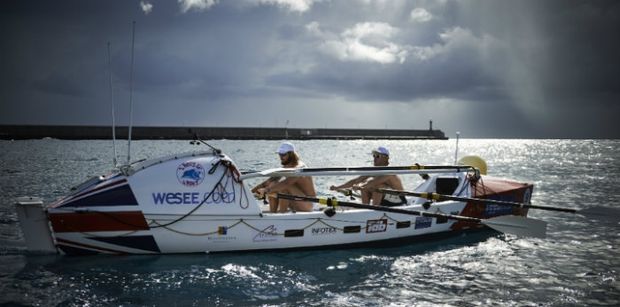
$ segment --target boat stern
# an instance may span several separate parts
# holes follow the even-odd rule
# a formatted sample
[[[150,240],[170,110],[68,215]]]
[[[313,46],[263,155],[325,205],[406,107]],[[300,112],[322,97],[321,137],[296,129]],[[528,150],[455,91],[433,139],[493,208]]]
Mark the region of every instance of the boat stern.
[[[534,185],[530,183],[524,183],[511,180],[487,176],[481,176],[478,180],[470,182],[471,186],[471,197],[485,199],[501,201],[518,202],[526,204],[530,203],[532,193]],[[502,216],[519,216],[526,217],[528,212],[527,208],[515,206],[476,202],[467,202],[460,215],[483,219],[487,219]],[[469,222],[459,221],[453,225],[453,230],[459,230],[484,227],[483,225]]]
[[[501,201],[516,202],[526,204],[530,204],[534,185],[530,183],[525,183],[512,180],[488,176],[482,176],[481,179],[475,182],[472,196],[477,198]],[[480,218],[489,218],[504,215],[510,215],[527,216],[528,208],[490,204],[484,204],[478,203],[472,204],[471,209],[475,211]],[[478,208],[472,208],[476,206]]]

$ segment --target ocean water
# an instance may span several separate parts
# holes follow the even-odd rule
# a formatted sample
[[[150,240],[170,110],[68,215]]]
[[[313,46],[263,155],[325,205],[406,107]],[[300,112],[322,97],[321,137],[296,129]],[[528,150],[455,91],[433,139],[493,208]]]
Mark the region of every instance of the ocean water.
[[[529,216],[549,222],[547,239],[522,238],[490,232],[462,235],[445,240],[379,249],[322,250],[317,251],[145,256],[92,256],[76,257],[32,255],[26,252],[13,204],[17,196],[38,196],[49,202],[62,196],[73,186],[92,176],[107,173],[112,166],[112,147],[109,141],[70,141],[45,139],[22,141],[0,141],[0,305],[85,306],[141,306],[145,305],[180,306],[280,305],[289,306],[434,306],[620,306],[620,217],[598,220],[578,215],[531,209]],[[490,175],[535,183],[532,204],[582,209],[598,206],[620,208],[620,140],[517,140],[465,139],[460,141],[459,155],[476,154],[487,160]],[[392,154],[392,165],[429,164],[453,164],[455,141],[340,141],[314,140],[294,142],[307,166],[363,166],[371,164],[370,150],[379,145],[387,146]],[[277,167],[279,162],[274,152],[280,142],[215,140],[209,142],[231,156],[241,169],[254,170]],[[199,149],[186,141],[161,141],[136,141],[132,143],[133,160]],[[315,180],[318,190],[327,191],[327,186],[348,179],[344,177],[322,177]],[[416,176],[402,176],[406,188],[413,188],[420,182]],[[122,155],[126,152],[125,144],[118,144]]]

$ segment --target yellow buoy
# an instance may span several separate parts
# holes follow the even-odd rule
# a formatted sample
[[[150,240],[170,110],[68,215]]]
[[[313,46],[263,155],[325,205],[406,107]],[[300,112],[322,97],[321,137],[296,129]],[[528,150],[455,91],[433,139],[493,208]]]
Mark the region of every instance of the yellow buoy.
[[[487,165],[485,161],[485,160],[478,156],[472,155],[468,155],[470,156],[465,156],[460,159],[459,158],[458,164],[461,165],[466,165],[474,167],[480,170],[480,174],[485,175],[487,174]]]

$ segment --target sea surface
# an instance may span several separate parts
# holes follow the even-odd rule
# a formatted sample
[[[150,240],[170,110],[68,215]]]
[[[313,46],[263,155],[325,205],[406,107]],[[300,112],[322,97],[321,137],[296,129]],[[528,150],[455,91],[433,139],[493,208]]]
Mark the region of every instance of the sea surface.
[[[92,176],[104,174],[112,169],[113,149],[110,141],[72,141],[44,139],[20,141],[0,141],[0,305],[83,306],[242,306],[246,305],[329,306],[620,306],[620,224],[618,215],[600,220],[573,214],[531,209],[529,217],[549,222],[546,239],[522,238],[491,232],[461,235],[445,240],[378,249],[321,250],[317,251],[145,256],[87,256],[75,257],[30,254],[26,251],[13,203],[17,196],[40,196],[48,203],[62,196],[72,187]],[[487,160],[490,175],[535,183],[532,204],[582,209],[599,206],[620,208],[620,140],[547,140],[461,139],[458,157],[471,153]],[[294,142],[304,161],[310,167],[343,166],[365,166],[371,164],[370,149],[380,145],[388,147],[392,154],[391,165],[432,164],[453,164],[455,157],[455,141],[368,141],[313,140]],[[279,166],[275,152],[279,141],[249,141],[213,140],[208,143],[223,150],[244,170],[260,170]],[[133,141],[131,149],[133,160],[202,149],[185,141],[164,140],[160,141]],[[344,181],[347,177],[321,177],[315,181],[317,188],[325,193],[330,185]],[[419,182],[419,176],[402,176],[406,189],[414,188]],[[126,143],[118,142],[118,152],[126,158]]]

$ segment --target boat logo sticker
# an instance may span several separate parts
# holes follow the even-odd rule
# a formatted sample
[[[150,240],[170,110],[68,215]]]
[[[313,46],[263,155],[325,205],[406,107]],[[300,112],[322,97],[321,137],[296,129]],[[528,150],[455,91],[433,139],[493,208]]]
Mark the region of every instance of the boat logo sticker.
[[[228,231],[229,231],[229,227],[225,226],[218,226],[217,235],[211,235],[207,236],[207,240],[211,243],[229,243],[237,240],[237,236],[230,235]]]
[[[367,220],[366,233],[372,233],[385,232],[387,229],[387,219],[380,219],[378,220]]]
[[[275,225],[270,225],[257,233],[253,238],[253,242],[268,242],[277,241],[277,229]]]
[[[423,216],[421,217],[417,217],[416,216],[414,229],[420,229],[427,228],[431,227],[432,223],[432,219],[431,217]]]
[[[178,166],[176,173],[178,179],[180,183],[186,186],[192,187],[197,186],[204,180],[205,176],[205,170],[201,164],[196,162],[191,161],[187,161]]]
[[[226,235],[228,231],[228,227],[224,226],[219,226],[218,229],[218,234],[221,235]]]

